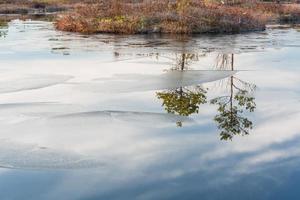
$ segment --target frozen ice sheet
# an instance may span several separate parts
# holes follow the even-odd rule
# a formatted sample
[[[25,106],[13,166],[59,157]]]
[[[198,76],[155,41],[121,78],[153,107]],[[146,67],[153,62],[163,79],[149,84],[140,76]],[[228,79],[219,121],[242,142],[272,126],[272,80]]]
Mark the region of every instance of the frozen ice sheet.
[[[17,92],[21,91],[39,89],[56,85],[65,82],[70,79],[72,78],[72,76],[60,75],[47,75],[41,74],[29,75],[19,74],[21,75],[9,74],[5,74],[5,73],[0,76],[0,93],[4,93]]]
[[[214,81],[222,79],[230,76],[236,73],[236,71],[232,71],[202,70],[190,70],[182,71],[172,70],[162,74],[153,75],[143,74],[117,74],[111,78],[102,78],[96,79],[92,82],[80,84],[76,87],[82,90],[87,90],[97,92],[111,93],[124,92],[133,92],[154,90],[171,89],[175,89],[181,87],[200,84]]]

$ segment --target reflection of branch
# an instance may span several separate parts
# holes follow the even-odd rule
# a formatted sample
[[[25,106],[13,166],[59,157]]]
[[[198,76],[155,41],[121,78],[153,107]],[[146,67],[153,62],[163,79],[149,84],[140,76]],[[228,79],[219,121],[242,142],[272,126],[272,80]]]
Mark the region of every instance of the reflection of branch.
[[[216,104],[219,106],[218,109],[219,114],[215,115],[215,120],[218,124],[218,128],[221,129],[221,140],[225,140],[232,139],[234,135],[245,135],[249,134],[249,129],[252,129],[252,122],[242,115],[245,111],[253,112],[256,106],[255,102],[255,98],[248,95],[250,93],[246,90],[242,90],[236,86],[233,82],[233,77],[231,77],[232,82],[231,87],[230,95],[228,96],[217,97],[217,98],[211,100],[211,104]],[[234,93],[234,89],[238,90]]]
[[[249,91],[253,91],[257,88],[256,87],[255,85],[242,80],[236,77],[233,77],[234,79],[238,81],[238,82],[244,86],[244,88],[251,90]],[[239,89],[242,90],[244,89]]]
[[[223,96],[221,97],[216,97],[215,99],[211,100],[211,103],[214,104],[223,105],[227,105],[229,102],[230,104],[231,98],[230,96]]]
[[[243,90],[239,88],[235,85],[235,84],[232,83],[231,85],[238,90]]]
[[[216,63],[215,68],[223,70],[228,69],[233,70],[234,60],[234,54],[218,54],[216,58]]]
[[[180,55],[176,54],[176,63],[174,68],[172,69],[175,70],[186,70],[188,66],[192,64],[193,61],[199,61],[199,57],[204,55],[201,55],[197,53],[181,53]]]

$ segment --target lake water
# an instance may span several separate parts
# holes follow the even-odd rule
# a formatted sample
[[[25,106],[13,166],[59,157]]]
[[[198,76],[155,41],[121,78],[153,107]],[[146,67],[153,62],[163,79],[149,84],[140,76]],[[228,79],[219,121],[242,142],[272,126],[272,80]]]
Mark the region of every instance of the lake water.
[[[0,199],[28,199],[32,200],[51,199],[73,200],[78,199],[98,200],[103,199],[194,199],[198,200],[233,199],[299,199],[300,165],[300,33],[296,28],[275,29],[269,28],[264,32],[235,35],[192,36],[140,35],[131,36],[109,35],[94,35],[88,36],[55,31],[51,23],[38,21],[22,21],[14,20],[0,30]]]

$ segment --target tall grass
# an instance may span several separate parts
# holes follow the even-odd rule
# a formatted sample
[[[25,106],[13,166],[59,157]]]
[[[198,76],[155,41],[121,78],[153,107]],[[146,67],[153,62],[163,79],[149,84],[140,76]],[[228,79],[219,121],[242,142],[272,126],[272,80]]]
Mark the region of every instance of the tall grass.
[[[215,32],[230,32],[232,33],[253,30],[260,30],[264,29],[266,17],[262,12],[256,12],[249,8],[237,6],[223,5],[218,2],[205,1],[201,0],[179,0],[175,1],[167,0],[148,0],[131,2],[131,1],[110,0],[106,1],[98,1],[92,4],[81,4],[72,12],[61,17],[57,20],[56,27],[60,30],[76,32],[91,33],[105,32],[108,33],[124,33],[128,34],[139,33],[157,32],[166,33],[192,33]]]
[[[33,9],[44,9],[47,11],[58,11],[65,10],[68,8],[72,8],[75,2],[75,0],[0,0],[0,14],[27,14]]]
[[[40,9],[53,8],[50,10],[60,10],[56,8],[69,8],[69,12],[60,15],[56,22],[57,29],[65,31],[78,32],[90,34],[93,33],[117,33],[124,34],[147,33],[155,32],[162,33],[179,33],[183,34],[198,33],[221,33],[225,32],[232,33],[237,33],[246,31],[261,30],[265,28],[266,23],[273,22],[300,22],[300,6],[295,4],[279,4],[272,2],[265,2],[257,0],[0,0],[0,13],[17,13],[26,14],[30,9],[35,8]]]

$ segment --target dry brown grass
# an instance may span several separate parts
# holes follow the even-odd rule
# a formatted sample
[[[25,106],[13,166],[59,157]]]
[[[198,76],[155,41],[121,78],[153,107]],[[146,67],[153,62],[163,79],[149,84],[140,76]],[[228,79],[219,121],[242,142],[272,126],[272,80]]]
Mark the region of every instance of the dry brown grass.
[[[68,8],[69,12],[62,15],[57,19],[56,24],[57,29],[65,31],[87,33],[113,33],[128,34],[157,32],[162,33],[182,33],[186,34],[193,33],[237,33],[246,31],[263,30],[266,23],[275,22],[300,22],[300,6],[296,4],[284,4],[268,3],[255,0],[33,0],[29,1],[21,0],[0,0],[0,13],[11,13],[26,14],[31,8],[50,8],[55,11],[58,8]]]
[[[160,0],[144,1],[136,3],[129,3],[125,1],[109,0],[111,1],[102,1],[92,4],[82,4],[77,7],[75,11],[60,17],[57,21],[56,26],[59,30],[86,33],[124,33],[128,34],[156,32],[165,33],[188,33],[227,32],[234,33],[253,30],[264,30],[266,17],[262,12],[255,12],[248,8],[244,8],[239,6],[225,5],[198,0],[158,1]]]
[[[31,12],[32,10],[36,9],[45,10],[45,12],[52,12],[65,10],[71,8],[73,8],[74,4],[70,2],[73,0],[24,0],[0,0],[0,14],[27,14]]]
[[[269,19],[278,22],[299,22],[300,20],[300,5],[298,4],[284,4],[268,3],[256,1],[251,4],[242,4],[242,6],[252,10],[256,10],[258,12],[264,13]]]

